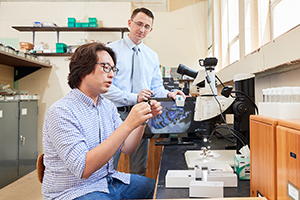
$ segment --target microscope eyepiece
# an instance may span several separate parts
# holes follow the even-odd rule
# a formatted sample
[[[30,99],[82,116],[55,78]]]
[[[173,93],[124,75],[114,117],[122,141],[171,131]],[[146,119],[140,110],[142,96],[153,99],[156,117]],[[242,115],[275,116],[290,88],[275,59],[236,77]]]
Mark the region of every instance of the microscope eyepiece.
[[[177,73],[178,73],[182,75],[186,75],[193,78],[196,78],[198,72],[195,71],[188,68],[182,64],[179,64],[179,65],[177,69]]]

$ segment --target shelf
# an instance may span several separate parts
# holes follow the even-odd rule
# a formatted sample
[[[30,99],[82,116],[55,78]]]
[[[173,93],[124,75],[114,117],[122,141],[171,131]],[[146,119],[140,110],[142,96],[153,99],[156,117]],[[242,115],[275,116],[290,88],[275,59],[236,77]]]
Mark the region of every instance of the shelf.
[[[55,57],[55,56],[59,57],[70,56],[73,54],[71,53],[33,53],[34,55],[39,56],[50,56]]]
[[[0,51],[0,64],[17,67],[41,67],[51,68],[52,66],[48,64],[26,58],[9,53],[2,51]]]
[[[124,32],[129,32],[129,29],[126,27],[42,27],[24,26],[13,26],[11,27],[21,32],[32,32],[33,34],[33,45],[35,42],[35,32],[56,32],[57,34],[57,43],[59,43],[59,36],[60,32],[121,32],[121,38],[123,38],[124,34]]]
[[[37,70],[43,68],[51,68],[52,66],[48,64],[22,57],[9,53],[2,51],[0,51],[0,64],[6,65],[14,67],[15,70],[14,81],[16,81]]]
[[[11,27],[21,32],[31,31],[31,32],[35,31],[46,32],[60,31],[65,32],[80,32],[78,31],[87,32],[129,32],[129,29],[126,27],[39,27],[21,26],[13,26]]]

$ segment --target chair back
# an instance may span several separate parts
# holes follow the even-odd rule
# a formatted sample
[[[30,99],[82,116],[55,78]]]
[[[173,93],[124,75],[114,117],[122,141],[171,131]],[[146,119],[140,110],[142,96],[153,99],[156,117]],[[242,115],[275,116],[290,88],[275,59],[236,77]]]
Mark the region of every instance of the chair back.
[[[44,174],[45,167],[43,163],[43,159],[44,153],[43,153],[38,156],[36,165],[37,171],[37,176],[40,183],[42,183]]]

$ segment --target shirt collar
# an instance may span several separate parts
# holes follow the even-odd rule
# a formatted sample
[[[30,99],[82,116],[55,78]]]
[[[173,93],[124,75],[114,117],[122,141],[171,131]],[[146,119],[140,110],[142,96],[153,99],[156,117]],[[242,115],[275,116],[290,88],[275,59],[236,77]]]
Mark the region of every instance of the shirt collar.
[[[79,99],[85,104],[90,107],[91,106],[95,106],[92,99],[77,88],[74,88],[71,92],[74,96],[75,97]],[[103,96],[99,94],[98,96],[97,105],[100,106],[103,98]]]
[[[133,49],[134,46],[137,46],[141,52],[141,49],[143,45],[143,41],[140,41],[142,42],[138,45],[135,44],[129,37],[129,35],[127,35],[124,39],[124,41],[128,47],[129,49]]]

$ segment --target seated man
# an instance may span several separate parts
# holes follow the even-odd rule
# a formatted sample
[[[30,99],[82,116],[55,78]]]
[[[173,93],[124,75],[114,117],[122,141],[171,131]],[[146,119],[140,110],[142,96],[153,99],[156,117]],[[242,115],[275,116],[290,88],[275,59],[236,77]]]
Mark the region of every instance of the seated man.
[[[43,133],[44,161],[45,169],[42,187],[42,192],[45,199],[75,199],[79,200],[90,199],[127,199],[152,198],[155,184],[154,180],[149,178],[133,174],[126,174],[114,170],[113,163],[113,155],[118,151],[128,154],[134,153],[142,137],[141,124],[155,116],[161,114],[161,107],[159,102],[153,100],[149,104],[144,102],[138,104],[133,107],[129,115],[124,122],[120,118],[116,108],[108,99],[103,98],[102,94],[108,91],[114,76],[118,73],[118,69],[115,67],[116,59],[115,53],[108,47],[100,43],[91,43],[79,47],[71,57],[69,66],[70,70],[68,77],[68,83],[72,90],[64,97],[53,104],[48,110],[43,129]]]

